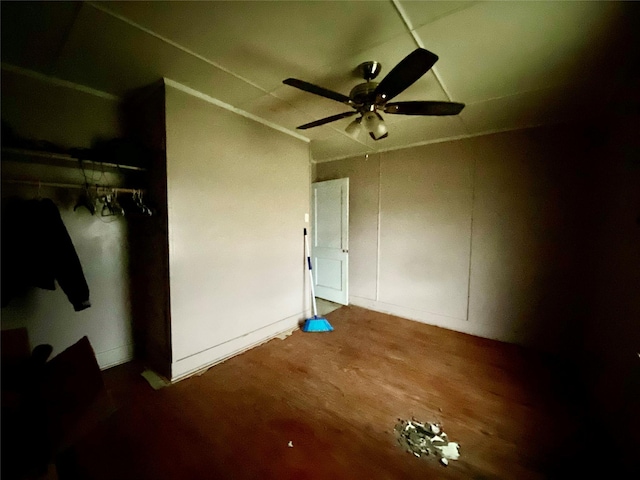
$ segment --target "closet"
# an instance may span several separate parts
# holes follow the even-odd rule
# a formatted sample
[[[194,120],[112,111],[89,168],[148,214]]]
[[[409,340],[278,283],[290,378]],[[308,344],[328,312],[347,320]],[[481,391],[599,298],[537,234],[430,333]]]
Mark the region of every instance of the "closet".
[[[118,111],[120,99],[99,97],[88,93],[3,70],[2,75],[2,200],[17,198],[24,200],[51,199],[56,206],[77,253],[89,288],[91,307],[76,312],[60,286],[53,291],[32,288],[19,297],[13,298],[1,311],[2,329],[27,328],[32,346],[47,342],[54,347],[53,356],[74,344],[84,336],[88,336],[99,364],[102,369],[131,360],[135,354],[132,328],[129,231],[135,215],[120,215],[116,205],[135,206],[134,194],[142,192],[144,203],[152,203],[146,192],[146,170],[142,164],[126,165],[118,155],[111,158],[87,158],[79,152],[91,156],[91,148],[97,144],[106,145],[110,140],[122,137]],[[88,197],[92,198],[96,210],[92,216],[88,208]],[[11,127],[13,137],[5,135]],[[105,202],[108,197],[115,201]]]
[[[11,145],[3,154],[3,196],[16,193],[26,198],[49,197],[57,204],[80,258],[91,293],[91,308],[75,313],[62,292],[33,291],[30,296],[2,310],[2,329],[27,325],[32,344],[47,343],[54,345],[54,355],[87,334],[102,369],[137,357],[157,373],[176,381],[297,327],[298,323],[308,317],[309,299],[302,233],[309,210],[310,168],[308,144],[230,106],[185,86],[167,79],[119,98],[76,90],[3,71],[2,115],[20,136],[75,148],[74,152],[32,148],[27,145]],[[94,214],[81,205],[86,198],[116,196],[119,204],[141,190],[154,215],[109,215],[119,210],[109,202],[97,202]],[[136,155],[118,154],[120,145],[114,144],[115,155],[92,155],[91,149],[95,144],[109,146],[109,139],[127,139],[143,152],[141,163]]]

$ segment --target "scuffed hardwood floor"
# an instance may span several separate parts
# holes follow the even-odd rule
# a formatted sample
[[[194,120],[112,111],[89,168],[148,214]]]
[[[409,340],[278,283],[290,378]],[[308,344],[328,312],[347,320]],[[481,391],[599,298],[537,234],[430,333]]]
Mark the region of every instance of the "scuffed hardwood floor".
[[[437,328],[355,307],[344,307],[326,316],[335,328],[334,333],[296,333],[284,340],[276,339],[214,367],[204,373],[155,392],[140,375],[141,367],[133,363],[105,371],[105,382],[119,410],[77,447],[78,479],[299,479],[504,479],[571,478],[576,472],[574,459],[580,452],[580,411],[566,382],[554,379],[555,363],[518,347]],[[441,422],[451,441],[460,443],[461,458],[444,468],[435,458],[417,458],[399,448],[392,430],[398,418],[411,419]]]

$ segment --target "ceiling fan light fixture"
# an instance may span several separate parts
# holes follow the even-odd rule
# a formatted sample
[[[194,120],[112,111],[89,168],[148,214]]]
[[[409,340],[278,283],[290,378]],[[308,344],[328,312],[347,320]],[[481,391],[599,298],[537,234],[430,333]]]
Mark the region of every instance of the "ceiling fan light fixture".
[[[385,133],[381,136],[376,136],[372,133],[370,132],[369,134],[372,139],[374,140],[378,140],[389,137],[388,136],[388,133]]]
[[[378,126],[380,122],[379,118],[377,116],[374,112],[370,111],[363,114],[362,118],[362,122],[365,129],[369,132],[374,131]]]
[[[355,139],[358,137],[363,130],[363,127],[361,123],[362,118],[358,118],[353,121],[346,127],[345,132],[351,137]]]
[[[388,132],[387,128],[383,120],[380,115],[376,112],[372,111],[373,112],[366,112],[363,116],[363,121],[364,127],[370,134],[375,140],[380,139],[386,136]]]
[[[385,138],[388,134],[388,131],[384,121],[380,121],[375,131],[371,132],[375,137],[377,139]]]

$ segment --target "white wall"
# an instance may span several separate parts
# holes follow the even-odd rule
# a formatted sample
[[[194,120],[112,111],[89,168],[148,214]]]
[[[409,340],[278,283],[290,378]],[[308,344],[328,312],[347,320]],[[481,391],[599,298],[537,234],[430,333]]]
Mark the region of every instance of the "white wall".
[[[166,128],[171,328],[173,362],[172,377],[177,378],[238,352],[283,331],[292,329],[305,317],[308,306],[305,284],[303,229],[304,215],[309,211],[310,171],[308,144],[242,116],[171,87],[166,86]]]
[[[378,302],[424,311],[445,317],[465,320],[467,313],[469,254],[471,228],[473,161],[462,153],[460,142],[449,142],[421,148],[390,152],[381,155],[380,194],[380,253]]]
[[[91,216],[86,209],[72,211],[81,190],[42,188],[39,195],[51,198],[57,204],[80,259],[91,294],[91,308],[76,313],[60,287],[55,291],[33,289],[25,297],[13,299],[2,311],[2,329],[27,326],[32,346],[42,343],[48,343],[54,346],[54,356],[87,334],[96,353],[99,365],[103,368],[127,361],[133,357],[129,297],[127,227],[123,218],[111,223],[97,216]],[[89,147],[96,138],[112,138],[119,135],[117,101],[107,96],[99,96],[2,69],[2,117],[22,136],[51,142],[66,147]],[[70,177],[78,178],[78,170],[13,163],[3,165],[3,181],[9,177],[26,177],[45,182],[54,178],[57,182]],[[35,198],[38,188],[3,184],[2,197],[17,195],[23,198]]]
[[[576,315],[577,278],[580,200],[584,194],[581,166],[586,160],[584,142],[579,133],[565,128],[548,128],[505,133],[387,152],[374,155],[316,164],[315,181],[349,176],[350,180],[350,277],[351,303],[471,334],[555,350],[565,336]]]

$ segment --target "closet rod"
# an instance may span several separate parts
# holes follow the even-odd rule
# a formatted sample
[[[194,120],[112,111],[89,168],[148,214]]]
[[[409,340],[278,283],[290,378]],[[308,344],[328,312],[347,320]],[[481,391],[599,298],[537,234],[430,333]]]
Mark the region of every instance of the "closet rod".
[[[28,180],[24,180],[2,179],[2,183],[42,187],[69,188],[80,189],[86,188],[84,185],[47,182],[43,182]],[[117,193],[129,193],[144,192],[144,189],[136,189],[115,187],[111,187],[96,185],[89,185],[89,188],[96,188],[110,191],[114,191]]]

